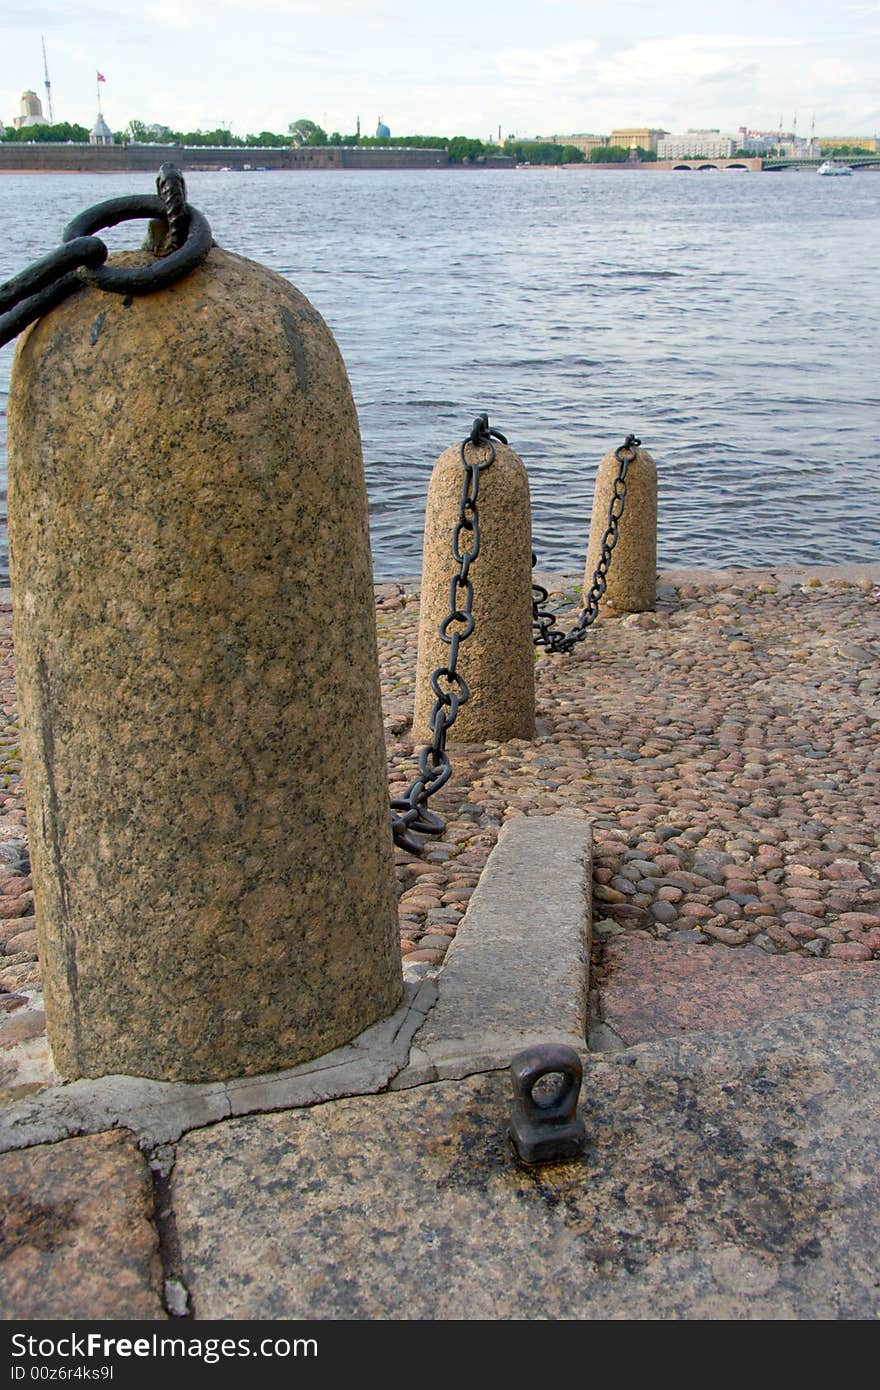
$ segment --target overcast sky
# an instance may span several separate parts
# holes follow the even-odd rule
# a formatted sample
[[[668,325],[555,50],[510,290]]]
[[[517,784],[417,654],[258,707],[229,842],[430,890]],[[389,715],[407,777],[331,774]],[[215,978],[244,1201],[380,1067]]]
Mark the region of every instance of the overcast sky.
[[[416,0],[118,0],[111,4],[73,0],[3,0],[0,9],[0,118],[9,123],[18,112],[21,90],[31,87],[44,100],[41,33],[46,39],[55,118],[91,125],[96,113],[96,70],[105,74],[101,95],[104,115],[115,130],[134,118],[184,130],[230,124],[234,132],[283,131],[297,117],[311,117],[330,131],[352,132],[359,114],[364,134],[372,134],[380,114],[395,134],[498,134],[608,133],[615,125],[659,125],[674,133],[693,127],[777,129],[780,122],[807,135],[815,112],[816,134],[873,134],[880,129],[880,0],[780,0],[740,0],[715,8],[706,0],[668,0],[663,5],[637,0],[451,0],[422,9]]]

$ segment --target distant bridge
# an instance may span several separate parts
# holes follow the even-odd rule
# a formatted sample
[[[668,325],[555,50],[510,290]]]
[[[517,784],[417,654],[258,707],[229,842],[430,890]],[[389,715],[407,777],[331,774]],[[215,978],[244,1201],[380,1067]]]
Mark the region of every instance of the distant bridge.
[[[767,157],[763,158],[763,168],[767,171],[777,171],[800,168],[809,169],[817,169],[829,156],[819,158]],[[854,170],[865,168],[880,168],[880,152],[871,153],[866,151],[863,155],[834,156],[836,162],[843,163]]]
[[[753,170],[760,171],[762,167],[766,167],[766,161],[759,157],[723,158],[686,158],[652,161],[641,164],[640,168],[670,171],[680,170],[685,171],[691,170],[698,171],[734,169],[732,170]]]
[[[642,169],[655,169],[669,171],[749,170],[777,172],[789,169],[817,169],[827,156],[823,158],[775,157],[758,157],[702,158],[685,158],[642,163],[638,166]],[[838,161],[844,163],[854,170],[866,168],[880,168],[880,152],[859,155],[840,157]]]

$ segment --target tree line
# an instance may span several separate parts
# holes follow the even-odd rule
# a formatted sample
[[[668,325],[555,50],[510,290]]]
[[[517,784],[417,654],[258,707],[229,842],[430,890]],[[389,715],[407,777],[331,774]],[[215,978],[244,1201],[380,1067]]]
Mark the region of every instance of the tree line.
[[[18,128],[7,128],[0,138],[7,143],[39,141],[44,142],[65,143],[69,142],[80,143],[88,142],[89,132],[87,128],[75,123],[62,122],[51,125],[41,125]]]
[[[508,137],[501,146],[465,136],[428,136],[416,135],[377,137],[334,131],[329,134],[318,124],[305,117],[289,124],[286,134],[268,131],[238,136],[222,126],[211,130],[173,131],[163,126],[149,126],[141,120],[131,120],[123,131],[114,133],[114,144],[153,143],[234,148],[324,146],[402,147],[446,150],[452,163],[474,160],[501,153],[521,163],[554,165],[583,162],[587,156],[576,146],[548,141],[527,141]],[[90,130],[77,123],[58,123],[6,129],[0,139],[9,142],[88,143]],[[612,144],[593,149],[588,157],[592,163],[624,163],[631,159],[631,149]],[[823,147],[823,156],[854,156],[867,154],[861,146],[841,144]],[[640,163],[657,160],[656,151],[638,147],[636,152]],[[765,152],[743,148],[736,151],[737,158]]]
[[[445,150],[451,162],[473,161],[502,153],[521,163],[554,164],[583,162],[585,155],[576,146],[540,141],[506,140],[502,146],[459,135],[451,137],[415,135],[380,137],[334,131],[329,134],[315,122],[302,118],[291,123],[284,134],[267,130],[238,137],[224,127],[206,130],[177,131],[132,119],[122,131],[114,133],[114,144],[171,144],[184,146],[238,148],[273,147],[277,148],[334,146],[401,147]],[[88,143],[89,130],[73,122],[5,129],[4,141],[74,143]]]
[[[617,145],[611,145],[594,148],[590,154],[590,162],[597,163],[620,163],[629,162],[633,151],[629,148]],[[653,162],[657,160],[657,152],[638,146],[636,152],[639,162]]]

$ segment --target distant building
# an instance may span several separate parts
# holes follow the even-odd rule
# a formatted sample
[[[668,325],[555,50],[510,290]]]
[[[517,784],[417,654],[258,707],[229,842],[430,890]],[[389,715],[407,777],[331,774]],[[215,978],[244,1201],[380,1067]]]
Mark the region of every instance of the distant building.
[[[95,124],[89,134],[89,143],[92,145],[113,145],[113,134],[109,127],[104,119],[103,115],[99,112]]]
[[[800,137],[793,131],[755,131],[740,127],[737,134],[738,147],[758,155],[769,154],[779,154],[791,157],[810,157],[813,143],[805,137]]]
[[[795,134],[785,135],[779,143],[780,152],[785,156],[802,158],[809,157],[811,153],[811,143],[806,137],[799,137]]]
[[[867,153],[880,152],[880,141],[877,137],[855,136],[820,136],[817,141],[823,150],[840,146],[847,146],[863,150]]]
[[[43,115],[41,101],[33,91],[28,90],[23,92],[20,101],[20,115],[13,120],[14,127],[19,129],[27,127],[45,125],[49,124]]]
[[[738,141],[733,136],[723,135],[719,130],[691,130],[681,135],[668,135],[658,140],[656,150],[659,159],[694,158],[730,158],[738,147]]]
[[[536,141],[543,142],[545,141],[562,145],[570,145],[582,151],[588,157],[593,149],[604,147],[609,143],[607,137],[582,133],[580,134],[556,134],[548,136],[535,136]]]
[[[665,130],[657,128],[618,128],[612,130],[609,143],[614,146],[619,146],[627,149],[640,148],[647,150],[656,151],[658,140],[669,133]]]
[[[766,132],[749,130],[745,127],[739,127],[737,133],[738,147],[758,155],[775,151],[780,139],[780,132]]]
[[[375,134],[375,138],[380,139],[385,139],[390,138],[391,134],[390,129],[387,125],[383,123],[381,115],[378,120],[377,126]]]

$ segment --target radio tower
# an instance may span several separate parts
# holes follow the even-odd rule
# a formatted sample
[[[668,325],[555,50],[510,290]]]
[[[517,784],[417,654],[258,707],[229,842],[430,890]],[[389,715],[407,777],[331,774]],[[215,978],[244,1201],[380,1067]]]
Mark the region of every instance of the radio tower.
[[[50,125],[55,125],[51,94],[51,85],[49,77],[45,44],[45,38],[41,36],[42,47],[44,63],[44,82],[46,94],[49,120]]]

